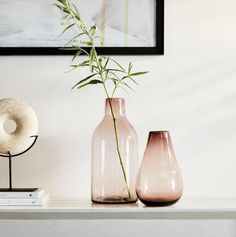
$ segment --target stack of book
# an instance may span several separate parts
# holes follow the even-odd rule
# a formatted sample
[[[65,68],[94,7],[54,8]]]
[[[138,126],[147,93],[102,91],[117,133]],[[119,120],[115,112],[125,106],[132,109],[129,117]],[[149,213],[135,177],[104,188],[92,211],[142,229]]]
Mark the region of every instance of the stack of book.
[[[47,203],[48,199],[48,195],[46,193],[44,189],[18,189],[11,190],[7,189],[0,189],[0,206],[43,206]]]

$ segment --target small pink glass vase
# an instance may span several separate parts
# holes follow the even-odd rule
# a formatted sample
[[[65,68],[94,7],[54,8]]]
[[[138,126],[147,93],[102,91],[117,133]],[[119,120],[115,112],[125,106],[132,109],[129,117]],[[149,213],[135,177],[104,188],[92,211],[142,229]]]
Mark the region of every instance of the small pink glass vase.
[[[105,116],[94,132],[92,138],[92,170],[91,198],[93,202],[100,203],[129,203],[138,201],[135,189],[135,185],[138,169],[138,139],[135,130],[126,117],[125,106],[125,100],[121,98],[113,98],[112,100],[106,99],[105,112]],[[115,122],[111,111],[110,104],[111,103],[115,117]],[[120,148],[120,156],[119,156],[117,148],[117,140]],[[117,138],[115,134],[114,122],[116,123],[117,133]],[[120,158],[121,156],[122,162],[121,162]]]
[[[156,131],[154,132],[150,132],[146,148],[139,172],[137,177],[136,186],[136,192],[138,197],[145,205],[150,206],[164,206],[171,205],[177,202],[180,198],[183,192],[183,186],[181,173],[176,160],[173,149],[170,136],[168,131]]]

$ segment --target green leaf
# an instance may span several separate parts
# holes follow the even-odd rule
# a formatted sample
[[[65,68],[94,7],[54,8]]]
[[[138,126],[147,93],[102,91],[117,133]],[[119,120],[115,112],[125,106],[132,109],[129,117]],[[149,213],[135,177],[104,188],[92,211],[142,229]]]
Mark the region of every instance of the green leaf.
[[[72,4],[73,7],[75,11],[74,14],[75,12],[75,16],[79,21],[80,19],[80,15],[77,8],[75,4]]]
[[[105,70],[106,68],[106,67],[110,59],[109,57],[108,57],[103,67]]]
[[[111,71],[109,73],[113,75],[113,76],[117,78],[117,80],[121,81],[120,80],[120,79],[116,74]]]
[[[59,48],[60,50],[71,51],[75,51],[79,49],[80,48],[70,47],[62,47],[64,48]]]
[[[129,75],[132,69],[132,65],[133,66],[131,62],[130,61],[128,68],[128,73]]]
[[[96,32],[97,28],[95,25],[91,27],[89,33],[90,31],[91,36],[94,36]]]
[[[92,47],[90,51],[89,61],[90,71],[93,72],[93,63],[96,56],[96,52],[94,48]]]
[[[79,50],[83,51],[81,52],[87,55],[89,54],[86,52],[87,51],[79,47],[75,47],[73,46],[71,47],[58,48],[61,50],[72,51],[79,51],[77,50],[81,51]]]
[[[114,78],[107,78],[113,81],[111,82],[113,82],[116,87],[118,83],[119,85],[120,81],[118,79]]]
[[[77,23],[74,23],[66,27],[60,35],[62,35],[69,29],[75,25]]]
[[[75,83],[77,84],[73,86],[72,89],[73,89],[81,84],[85,82],[96,75],[98,74],[96,73],[94,74],[93,74],[81,80],[77,83]]]
[[[121,84],[125,85],[127,87],[132,90],[133,90],[126,82],[122,81],[121,80]]]
[[[86,34],[84,33],[80,33],[78,34],[66,43],[65,46],[69,45],[71,43],[76,40],[76,39],[82,35]]]
[[[67,15],[63,16],[60,20],[62,25],[63,25],[71,19],[72,19],[70,15]]]
[[[148,71],[143,71],[145,72],[137,72],[129,74],[129,76],[132,76],[130,77],[135,76],[142,75],[148,73]]]
[[[97,84],[99,84],[104,83],[102,81],[98,80],[92,80],[89,82],[84,84],[77,87],[77,89],[83,88],[84,87],[88,85]]]
[[[72,63],[74,61],[76,57],[77,57],[83,53],[83,50],[81,49],[79,49],[73,57],[72,59]]]
[[[133,81],[136,85],[140,85],[129,75],[122,77],[123,78],[120,80],[124,81],[125,79],[129,79]]]
[[[89,60],[86,60],[81,63],[77,65],[71,65],[71,67],[78,67],[89,66]]]
[[[62,11],[64,12],[66,9],[64,6],[57,4],[53,4]]]
[[[110,68],[106,70],[118,72],[125,73],[123,70],[116,69]]]
[[[64,5],[66,5],[66,0],[56,0],[59,2]]]
[[[123,72],[127,72],[126,71],[118,62],[113,59],[111,59]]]
[[[64,9],[61,9],[64,13],[69,14],[70,14],[70,11],[66,8],[62,8]]]
[[[81,43],[87,45],[88,46],[92,46],[92,42],[90,41],[81,41]]]
[[[127,75],[123,77],[122,76],[121,80],[125,80],[125,79],[129,78],[129,75]]]
[[[136,85],[140,85],[129,75],[127,75],[121,78],[122,81],[126,80],[124,79],[129,79],[133,81]]]
[[[129,79],[133,81],[136,85],[139,85],[133,78],[129,77]]]

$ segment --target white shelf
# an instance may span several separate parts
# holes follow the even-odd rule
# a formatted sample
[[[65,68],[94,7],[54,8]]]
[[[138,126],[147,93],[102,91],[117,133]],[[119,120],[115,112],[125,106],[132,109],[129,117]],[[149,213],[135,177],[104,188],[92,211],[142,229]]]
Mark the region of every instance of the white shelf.
[[[108,205],[100,204],[93,204],[89,201],[67,200],[50,200],[47,206],[43,207],[21,206],[0,206],[0,219],[92,219],[90,220],[97,219],[236,219],[236,198],[195,198],[193,199],[181,199],[179,202],[172,206],[166,207],[147,207],[140,203],[132,204],[124,204],[116,205],[112,204]]]

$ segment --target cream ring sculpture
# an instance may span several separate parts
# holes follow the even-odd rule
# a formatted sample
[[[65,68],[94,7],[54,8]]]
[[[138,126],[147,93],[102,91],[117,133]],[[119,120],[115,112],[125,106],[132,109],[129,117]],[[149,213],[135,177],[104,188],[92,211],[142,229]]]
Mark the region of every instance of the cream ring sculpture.
[[[23,102],[15,99],[0,99],[0,154],[8,154],[9,151],[12,155],[20,153],[27,149],[33,143],[33,139],[35,139],[30,136],[37,135],[38,127],[38,121],[33,109]],[[10,134],[6,132],[4,128],[4,124],[10,120],[14,121],[16,125],[15,131]]]

